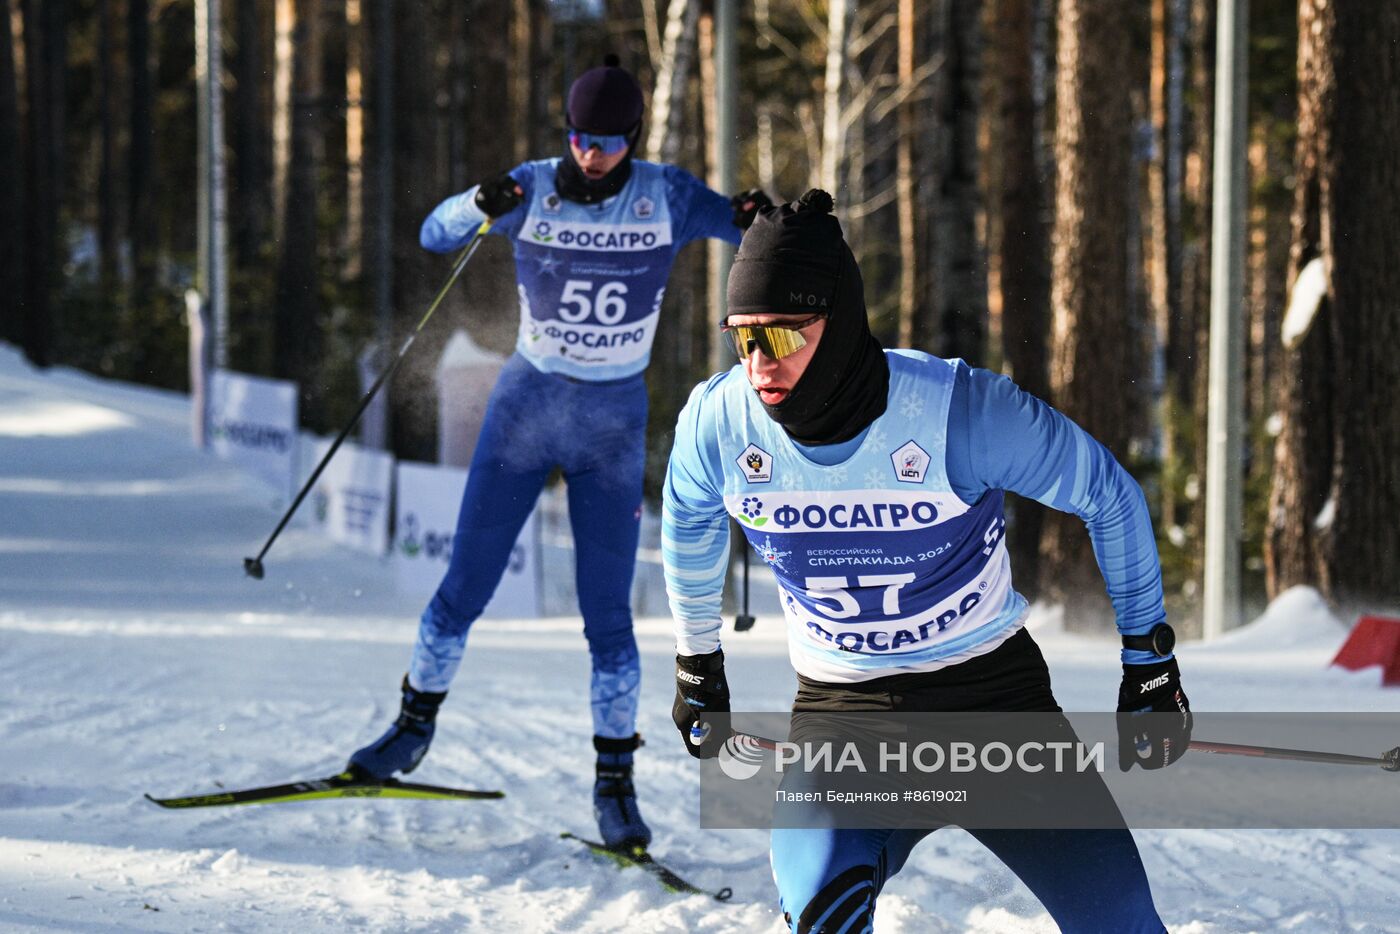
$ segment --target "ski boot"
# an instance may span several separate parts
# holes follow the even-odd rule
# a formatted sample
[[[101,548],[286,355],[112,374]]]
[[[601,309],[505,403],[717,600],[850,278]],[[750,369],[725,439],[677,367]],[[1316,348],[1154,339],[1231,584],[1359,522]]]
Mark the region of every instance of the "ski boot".
[[[651,832],[639,813],[632,779],[633,753],[641,744],[640,735],[622,739],[595,736],[593,742],[597,752],[596,779],[593,791],[594,812],[603,841],[608,847],[616,849],[630,849],[637,846],[644,848],[651,842]]]

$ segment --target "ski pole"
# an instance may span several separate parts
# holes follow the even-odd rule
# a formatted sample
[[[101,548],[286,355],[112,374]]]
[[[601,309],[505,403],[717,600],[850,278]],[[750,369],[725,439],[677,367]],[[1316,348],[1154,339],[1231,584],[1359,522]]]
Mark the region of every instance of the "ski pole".
[[[402,362],[413,343],[454,283],[492,225],[492,218],[487,218],[481,224],[459,254],[449,275],[418,324],[408,335],[393,361],[379,376],[360,402],[351,418],[333,442],[269,537],[256,557],[245,557],[244,562],[245,574],[260,581],[264,576],[262,560],[313,486],[331,459],[360,418],[370,402],[384,383],[392,376]]]
[[[1378,766],[1390,772],[1400,772],[1400,747],[1394,748],[1378,757],[1371,757],[1325,752],[1239,744],[1192,740],[1188,745],[1189,749],[1207,753],[1238,755],[1255,757],[1345,765]],[[767,750],[776,750],[778,741],[757,735],[734,731],[730,737]],[[696,721],[691,730],[691,742],[698,746],[708,735],[711,728]]]
[[[1189,749],[1210,753],[1249,756],[1254,757],[1348,765],[1379,766],[1387,771],[1400,772],[1400,746],[1392,749],[1378,757],[1372,757],[1294,749],[1192,740],[1188,745]]]
[[[737,633],[752,629],[756,622],[755,617],[750,614],[750,556],[748,547],[744,547],[743,554],[743,577],[742,600],[742,613],[736,616],[734,628]]]

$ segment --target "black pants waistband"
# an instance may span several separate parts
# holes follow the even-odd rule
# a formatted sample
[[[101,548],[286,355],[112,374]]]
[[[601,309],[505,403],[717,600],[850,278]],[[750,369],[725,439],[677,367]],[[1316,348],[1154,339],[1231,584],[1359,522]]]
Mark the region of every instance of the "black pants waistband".
[[[1024,628],[987,654],[936,671],[902,673],[855,683],[821,682],[798,675],[799,688],[793,706],[794,711],[900,711],[904,712],[1033,711],[1053,712],[1061,710],[1052,693],[1049,672],[1040,649]]]

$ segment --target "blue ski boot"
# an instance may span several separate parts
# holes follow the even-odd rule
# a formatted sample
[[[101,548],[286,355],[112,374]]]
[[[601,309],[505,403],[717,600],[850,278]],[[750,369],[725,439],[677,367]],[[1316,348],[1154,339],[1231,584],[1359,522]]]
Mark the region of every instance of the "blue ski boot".
[[[447,692],[423,692],[412,688],[405,674],[401,685],[402,699],[399,716],[386,732],[375,741],[353,753],[346,768],[356,776],[384,780],[399,772],[407,775],[415,769],[427,752],[435,731],[435,718]]]
[[[651,840],[651,832],[639,813],[632,779],[633,753],[641,744],[640,736],[635,734],[630,738],[620,739],[595,736],[593,742],[597,752],[596,779],[593,794],[594,812],[604,844],[616,849],[626,849],[635,846],[647,847]]]

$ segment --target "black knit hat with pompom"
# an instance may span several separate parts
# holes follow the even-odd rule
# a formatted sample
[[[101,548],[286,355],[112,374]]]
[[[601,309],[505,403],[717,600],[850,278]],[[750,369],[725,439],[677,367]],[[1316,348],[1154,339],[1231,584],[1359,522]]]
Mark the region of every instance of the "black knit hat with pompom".
[[[814,188],[795,202],[761,209],[741,241],[727,284],[728,315],[826,315],[826,328],[801,378],[782,402],[763,407],[796,440],[807,445],[840,443],[857,435],[886,409],[889,371],[882,347],[870,332],[860,271],[835,215],[832,195]]]
[[[832,196],[821,189],[812,189],[795,202],[761,208],[743,238],[727,283],[728,314],[830,314],[836,307],[838,283],[842,272],[852,271],[858,281],[859,274],[837,218],[831,213],[834,207]]]

